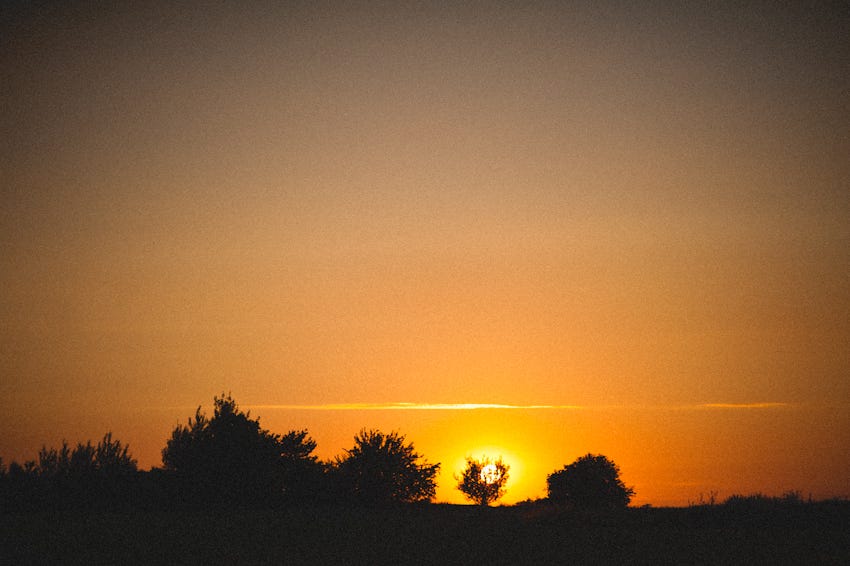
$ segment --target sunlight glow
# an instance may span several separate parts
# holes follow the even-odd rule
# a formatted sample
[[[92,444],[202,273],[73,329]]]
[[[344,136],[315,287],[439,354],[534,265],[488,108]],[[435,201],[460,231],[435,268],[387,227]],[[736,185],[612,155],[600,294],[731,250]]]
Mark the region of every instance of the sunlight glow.
[[[528,478],[524,472],[525,466],[523,459],[533,458],[533,454],[521,452],[520,447],[513,447],[509,445],[483,444],[471,450],[465,450],[462,454],[456,452],[457,456],[452,467],[447,467],[447,472],[452,469],[454,476],[460,476],[466,466],[466,458],[471,458],[481,461],[488,459],[492,462],[500,459],[504,464],[508,466],[509,474],[506,486],[507,490],[506,496],[503,502],[515,501],[518,494],[517,489],[521,490]],[[482,468],[481,476],[482,480],[489,482],[485,476],[492,478],[492,474],[495,469],[495,465],[491,463]],[[462,502],[460,498],[455,501]]]
[[[501,477],[501,473],[496,465],[491,463],[486,465],[481,469],[480,476],[481,480],[488,484],[492,484],[498,481]]]

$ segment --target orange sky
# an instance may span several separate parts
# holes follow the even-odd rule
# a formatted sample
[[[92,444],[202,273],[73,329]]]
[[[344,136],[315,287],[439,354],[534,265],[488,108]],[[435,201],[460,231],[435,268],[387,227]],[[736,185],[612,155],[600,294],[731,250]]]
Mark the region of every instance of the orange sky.
[[[170,429],[225,390],[276,433],[307,426],[325,458],[341,453],[362,426],[401,431],[430,459],[444,464],[437,499],[458,501],[451,477],[466,454],[501,451],[515,466],[506,501],[542,496],[547,474],[587,452],[603,452],[619,464],[639,503],[684,504],[704,494],[796,489],[821,496],[850,494],[850,158],[848,9],[644,8],[524,3],[522,8],[481,4],[478,8],[254,4],[244,7],[98,9],[68,2],[56,7],[8,9],[0,21],[0,195],[0,455],[6,461],[33,457],[40,445],[90,439],[112,429],[144,466],[156,465]],[[401,402],[436,404],[506,404],[515,409],[382,409]],[[376,405],[367,409],[327,408],[352,403]]]

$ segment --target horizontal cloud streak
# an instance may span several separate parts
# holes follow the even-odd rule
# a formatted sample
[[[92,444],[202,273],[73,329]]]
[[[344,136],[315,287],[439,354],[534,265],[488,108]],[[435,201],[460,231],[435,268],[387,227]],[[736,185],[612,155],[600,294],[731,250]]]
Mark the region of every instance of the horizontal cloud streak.
[[[776,402],[761,402],[759,403],[711,403],[699,405],[700,408],[717,409],[759,409],[782,408],[786,408],[792,405],[788,403]]]
[[[294,410],[329,411],[419,411],[496,410],[665,410],[747,409],[771,409],[792,407],[793,404],[778,402],[730,403],[709,403],[685,405],[578,405],[556,404],[531,404],[527,405],[492,403],[429,403],[391,402],[389,403],[340,403],[318,404],[267,404],[247,405],[251,409]]]
[[[397,402],[393,403],[349,403],[306,405],[251,405],[250,408],[259,409],[311,410],[345,411],[350,410],[474,410],[489,409],[512,410],[547,409],[566,409],[575,410],[587,408],[579,405],[527,405],[480,403],[420,403]]]

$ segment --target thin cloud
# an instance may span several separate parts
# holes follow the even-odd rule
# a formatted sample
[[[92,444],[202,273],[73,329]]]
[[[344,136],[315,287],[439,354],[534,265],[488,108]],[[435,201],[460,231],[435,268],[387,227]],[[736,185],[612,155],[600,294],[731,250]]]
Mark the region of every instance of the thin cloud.
[[[788,403],[778,402],[758,402],[756,403],[710,403],[698,405],[699,408],[716,409],[761,409],[784,408],[791,407],[792,405]]]
[[[434,403],[391,402],[387,403],[337,403],[315,404],[252,404],[242,405],[245,409],[256,410],[325,411],[435,411],[516,410],[580,411],[606,411],[615,410],[638,411],[668,410],[685,411],[718,410],[764,410],[790,408],[799,406],[792,403],[778,402],[728,403],[709,403],[678,405],[588,405],[566,404],[515,404],[493,403]],[[195,406],[180,407],[194,410]]]
[[[302,405],[251,405],[250,408],[259,409],[302,410],[333,411],[354,411],[421,410],[481,410],[485,409],[516,410],[561,409],[575,410],[587,408],[579,405],[528,405],[481,403],[422,403],[397,402],[393,403],[349,403]]]
[[[581,405],[559,404],[528,404],[474,403],[431,403],[392,402],[388,403],[339,403],[317,404],[275,404],[247,405],[251,409],[329,411],[460,411],[483,410],[674,410],[700,410],[723,409],[739,410],[756,409],[776,409],[793,407],[793,404],[780,402],[726,403],[708,403],[685,405]]]

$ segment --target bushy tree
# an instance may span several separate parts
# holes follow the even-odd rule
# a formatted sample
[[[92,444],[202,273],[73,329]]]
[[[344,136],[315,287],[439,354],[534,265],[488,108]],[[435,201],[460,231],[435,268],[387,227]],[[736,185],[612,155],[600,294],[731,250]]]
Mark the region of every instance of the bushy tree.
[[[587,454],[547,477],[548,496],[551,501],[577,509],[622,509],[627,507],[634,493],[633,488],[626,487],[619,476],[619,468],[615,463],[603,455]]]
[[[487,506],[501,498],[506,491],[505,487],[508,479],[509,465],[505,464],[501,458],[491,462],[489,458],[478,460],[468,457],[466,461],[466,466],[462,474],[458,479],[457,487],[467,499],[479,505]]]
[[[238,504],[269,504],[280,500],[287,492],[295,494],[302,469],[319,465],[311,454],[316,445],[307,435],[306,431],[297,431],[281,437],[261,428],[258,419],[252,419],[249,413],[242,412],[231,396],[214,397],[214,416],[209,420],[199,407],[186,426],[178,425],[174,430],[162,454],[165,470],[176,480],[179,497],[186,502],[227,505]]]
[[[387,434],[374,430],[363,429],[355,438],[354,447],[347,451],[342,458],[337,458],[333,472],[342,497],[349,497],[359,502],[374,505],[382,505],[397,502],[412,502],[429,501],[434,497],[436,488],[435,478],[441,464],[429,464],[421,455],[416,452],[412,443],[406,443],[404,436],[394,432]]]
[[[79,443],[72,450],[65,441],[60,449],[42,447],[38,454],[35,471],[38,476],[48,478],[64,476],[69,477],[83,477],[97,475],[112,477],[129,475],[137,472],[137,462],[129,455],[129,447],[112,438],[113,433],[109,432],[104,435],[103,439],[93,446],[90,440],[85,444]]]
[[[42,446],[35,460],[26,461],[23,465],[13,462],[6,478],[6,499],[15,507],[23,508],[56,507],[68,507],[79,508],[123,505],[128,504],[138,471],[136,461],[129,455],[129,447],[112,438],[112,434],[108,433],[95,446],[91,442],[79,443],[73,449],[65,440],[59,449]]]
[[[325,486],[324,475],[324,466],[313,453],[318,444],[308,434],[307,430],[289,431],[280,437],[278,443],[280,456],[281,476],[283,489],[282,496],[284,501],[292,502],[315,501],[324,497]]]

